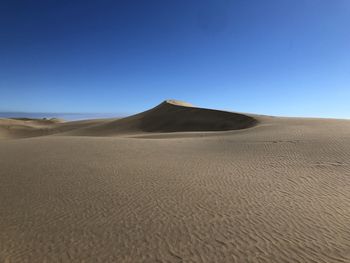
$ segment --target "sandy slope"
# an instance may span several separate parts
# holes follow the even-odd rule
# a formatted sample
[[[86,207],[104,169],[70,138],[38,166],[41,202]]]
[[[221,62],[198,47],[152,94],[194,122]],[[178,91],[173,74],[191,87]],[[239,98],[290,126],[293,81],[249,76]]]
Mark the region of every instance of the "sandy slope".
[[[172,100],[168,100],[149,110],[123,119],[108,121],[104,123],[72,130],[63,135],[94,136],[114,136],[124,134],[134,134],[154,132],[170,132],[193,131],[217,131],[243,129],[256,125],[256,119],[246,115],[222,111],[206,109],[194,107],[188,103]]]
[[[62,121],[58,119],[32,119],[26,118],[6,119],[0,118],[0,139],[5,138],[9,138],[32,137],[45,135],[49,129]]]
[[[54,119],[49,120],[37,119],[30,119],[26,118],[20,119],[4,119],[0,118],[0,139],[10,139],[23,138],[43,136],[68,132],[72,130],[80,129],[85,127],[97,125],[103,123],[118,119],[104,119],[86,120],[66,122],[62,120]]]
[[[54,133],[62,135],[0,141],[0,261],[15,262],[326,262],[350,262],[350,121],[323,119],[282,118],[247,115],[227,115],[219,111],[208,111],[168,102],[147,112],[120,121],[107,120],[78,123],[55,124]],[[186,132],[197,114],[201,116],[197,132]],[[222,122],[230,124],[233,131],[216,131]],[[165,120],[175,120],[176,125],[164,123]],[[186,114],[187,122],[180,121],[182,114]],[[211,132],[205,132],[205,127],[214,127]],[[182,112],[186,107],[192,114]],[[99,135],[95,136],[67,136],[72,135]],[[249,128],[244,130],[241,121]]]
[[[254,126],[257,122],[255,118],[247,115],[229,112],[199,108],[195,107],[188,103],[174,100],[168,100],[163,102],[159,105],[145,112],[121,119],[107,119],[66,122],[59,122],[50,120],[28,119],[21,120],[7,119],[0,119],[0,138],[22,138],[56,134],[67,136],[67,135],[86,136],[111,136],[136,134],[152,132],[170,132],[193,131],[217,131],[243,129]]]

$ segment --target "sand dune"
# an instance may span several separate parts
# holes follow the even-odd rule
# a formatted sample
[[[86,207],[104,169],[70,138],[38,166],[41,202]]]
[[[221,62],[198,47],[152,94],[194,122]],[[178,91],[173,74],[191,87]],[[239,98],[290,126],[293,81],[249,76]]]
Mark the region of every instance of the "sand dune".
[[[119,120],[112,119],[48,124],[25,123],[21,120],[0,120],[2,138],[18,138],[31,136],[31,128],[23,128],[18,134],[7,127],[27,126],[39,131],[47,129],[50,136],[20,139],[4,139],[0,141],[0,262],[325,262],[350,262],[350,121],[326,119],[282,118],[232,113],[198,108],[174,101],[166,101],[151,110]]]
[[[113,119],[105,119],[85,120],[66,122],[62,120],[56,119],[50,119],[46,120],[42,119],[30,119],[26,118],[6,119],[0,119],[0,139],[7,139],[26,138],[31,137],[46,136],[55,134],[64,133],[73,130],[80,129],[85,127],[92,126],[107,122]],[[117,120],[116,118],[112,120]]]
[[[111,136],[121,134],[128,134],[150,132],[171,132],[194,131],[218,131],[242,129],[250,127],[256,124],[256,120],[252,117],[246,115],[229,112],[214,110],[193,107],[192,105],[187,103],[173,100],[168,100],[153,108],[144,112],[125,118],[104,123],[76,130],[74,130],[64,135],[77,135],[100,136]]]
[[[246,115],[216,110],[197,108],[188,103],[174,100],[168,100],[155,107],[142,113],[121,119],[108,119],[68,122],[66,123],[41,120],[11,120],[13,122],[10,126],[7,119],[0,120],[0,128],[6,131],[8,136],[3,131],[2,137],[30,137],[55,134],[86,136],[114,136],[122,134],[130,134],[150,132],[172,132],[195,131],[220,131],[242,129],[253,126],[258,122],[254,118]],[[36,124],[42,123],[46,126]],[[3,127],[8,127],[7,130]]]
[[[0,138],[11,138],[28,137],[32,137],[46,135],[51,128],[62,121],[58,119],[36,119],[24,118],[2,119],[0,117]]]

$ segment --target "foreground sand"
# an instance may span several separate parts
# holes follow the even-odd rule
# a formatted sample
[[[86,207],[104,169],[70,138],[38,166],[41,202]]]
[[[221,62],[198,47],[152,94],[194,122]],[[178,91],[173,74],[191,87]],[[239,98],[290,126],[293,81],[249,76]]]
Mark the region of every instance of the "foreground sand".
[[[144,128],[134,123],[140,116],[121,121],[113,120],[47,124],[46,128],[39,127],[29,128],[31,136],[53,134],[49,136],[16,139],[24,136],[26,128],[18,128],[21,132],[14,133],[4,128],[0,142],[0,261],[5,262],[327,262],[350,262],[350,121],[340,120],[290,118],[252,116],[244,120],[247,127],[233,126],[234,131],[182,132],[181,123],[162,125],[147,115],[154,123]],[[179,132],[164,133],[163,129],[175,129]],[[156,126],[152,132],[141,130]],[[243,121],[241,114],[233,120]],[[212,120],[218,117],[214,111]]]

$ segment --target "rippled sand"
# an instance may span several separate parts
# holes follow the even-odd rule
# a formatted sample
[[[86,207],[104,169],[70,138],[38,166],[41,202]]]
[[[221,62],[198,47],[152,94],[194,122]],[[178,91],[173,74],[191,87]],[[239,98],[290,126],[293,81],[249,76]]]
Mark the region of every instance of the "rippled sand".
[[[138,130],[128,121],[128,129],[122,129],[120,122],[114,120],[78,122],[48,125],[45,129],[49,136],[15,139],[10,138],[26,137],[22,126],[20,133],[14,133],[3,127],[3,138],[0,142],[0,262],[326,262],[350,262],[350,121],[321,119],[281,118],[251,115],[257,122],[246,129],[230,131],[170,132],[156,131],[150,132]],[[115,136],[111,137],[113,129],[117,126]],[[42,133],[43,127],[34,127]],[[101,126],[107,129],[105,137]],[[46,135],[33,132],[35,136]]]

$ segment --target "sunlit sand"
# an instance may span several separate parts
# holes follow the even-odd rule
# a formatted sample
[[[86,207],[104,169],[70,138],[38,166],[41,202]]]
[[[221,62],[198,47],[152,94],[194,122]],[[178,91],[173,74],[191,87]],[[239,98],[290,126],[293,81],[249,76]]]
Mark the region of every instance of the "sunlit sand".
[[[254,262],[350,262],[350,256],[350,152],[350,121],[330,119],[286,118],[234,113],[193,107],[187,103],[169,100],[148,111],[122,119],[107,119],[67,122],[60,120],[0,119],[0,258],[2,262]]]

